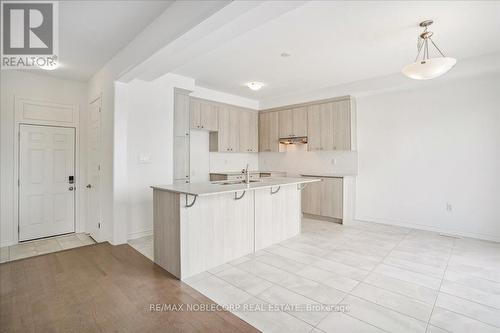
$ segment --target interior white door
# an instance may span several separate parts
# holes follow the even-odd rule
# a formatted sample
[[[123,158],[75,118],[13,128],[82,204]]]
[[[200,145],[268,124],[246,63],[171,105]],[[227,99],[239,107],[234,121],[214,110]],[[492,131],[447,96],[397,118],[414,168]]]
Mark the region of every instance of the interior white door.
[[[101,137],[101,99],[99,98],[91,103],[89,107],[88,126],[88,138],[87,177],[88,183],[86,187],[87,189],[87,201],[88,205],[87,210],[87,215],[86,230],[95,241],[100,242],[101,240],[100,229],[102,227],[101,223],[100,190],[100,185]]]
[[[19,240],[21,241],[75,232],[75,187],[71,180],[75,174],[75,128],[31,125],[20,125],[19,186]]]

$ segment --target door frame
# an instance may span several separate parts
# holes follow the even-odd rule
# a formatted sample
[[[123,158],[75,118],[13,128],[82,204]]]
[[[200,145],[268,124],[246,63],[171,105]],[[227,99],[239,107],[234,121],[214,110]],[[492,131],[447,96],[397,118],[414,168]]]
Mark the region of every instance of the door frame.
[[[18,129],[20,133],[21,126],[34,126],[43,127],[60,128],[73,129],[74,140],[73,143],[73,154],[74,174],[76,179],[77,169],[77,145],[76,141],[77,135],[76,127],[46,125],[34,124],[18,123]],[[78,232],[77,231],[77,199],[76,182],[75,180],[74,188],[75,188],[73,201],[74,200],[73,207],[74,205],[73,220],[74,233]],[[18,206],[17,230],[18,240],[18,244],[20,236],[19,203],[21,199],[20,194],[19,186],[16,186],[18,194],[17,200]],[[20,154],[19,155],[17,171],[18,171],[18,176],[21,172]],[[21,143],[19,139],[18,146],[18,152],[21,153]],[[44,237],[41,237],[44,238],[61,235],[62,234],[53,235]],[[26,242],[36,240],[37,238],[33,239],[25,240]]]
[[[60,127],[71,127],[75,129],[75,228],[75,232],[84,232],[83,220],[80,218],[81,206],[80,184],[83,184],[81,177],[84,174],[80,172],[80,136],[79,119],[80,115],[78,105],[61,103],[52,101],[37,100],[19,96],[15,96],[14,101],[15,105],[14,110],[14,155],[13,199],[14,205],[14,217],[12,225],[12,239],[15,245],[19,243],[19,231],[20,227],[19,214],[19,178],[20,156],[20,125],[32,125]],[[30,108],[34,106],[43,108],[47,108],[49,112],[41,113],[37,113],[36,108]],[[50,113],[50,108],[55,111]]]
[[[102,93],[93,99],[88,103],[87,116],[87,126],[86,131],[87,135],[85,139],[87,144],[86,145],[86,159],[85,163],[86,176],[85,174],[86,183],[81,185],[84,186],[89,183],[89,172],[88,168],[89,152],[88,142],[89,138],[89,123],[88,119],[89,119],[90,106],[95,103],[98,103],[99,111],[99,125],[100,123],[99,130],[100,141],[102,144]],[[100,228],[97,228],[96,237],[91,237],[97,242],[102,242],[102,228],[103,224],[102,213],[102,208],[99,203],[99,218],[101,223]],[[103,173],[99,172],[99,191],[98,195],[100,204],[102,202],[102,174]],[[85,207],[85,216],[88,217],[89,208],[90,204],[89,195],[88,191],[85,191],[86,202]],[[85,225],[85,230],[90,233],[91,229],[89,229],[87,225],[89,222],[87,218]],[[102,164],[102,152],[100,149],[99,154],[99,160],[101,166]]]

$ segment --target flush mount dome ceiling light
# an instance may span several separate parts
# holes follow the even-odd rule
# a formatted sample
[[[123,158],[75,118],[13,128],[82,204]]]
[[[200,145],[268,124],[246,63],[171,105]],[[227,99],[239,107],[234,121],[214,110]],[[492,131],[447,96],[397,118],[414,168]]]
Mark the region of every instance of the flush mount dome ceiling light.
[[[249,82],[248,84],[247,82],[247,87],[251,89],[252,90],[257,91],[261,89],[264,85],[263,83],[259,82]]]
[[[432,39],[433,33],[434,32],[428,31],[428,27],[434,22],[431,20],[427,20],[420,23],[420,27],[424,27],[424,31],[419,35],[417,45],[417,55],[414,63],[406,66],[402,69],[403,73],[410,78],[420,80],[432,79],[442,75],[449,71],[456,63],[456,59],[450,57],[446,57],[442,51],[440,50]],[[429,54],[429,41],[435,49],[439,52],[440,56],[431,58]]]

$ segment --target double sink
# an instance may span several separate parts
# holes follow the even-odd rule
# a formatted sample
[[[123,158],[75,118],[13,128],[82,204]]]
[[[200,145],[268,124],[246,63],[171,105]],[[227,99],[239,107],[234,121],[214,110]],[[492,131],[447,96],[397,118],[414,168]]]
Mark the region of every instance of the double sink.
[[[245,181],[243,180],[236,180],[234,181],[224,181],[212,182],[212,184],[226,185],[230,185],[245,184]],[[262,180],[258,179],[260,180],[249,180],[249,183],[261,182]]]

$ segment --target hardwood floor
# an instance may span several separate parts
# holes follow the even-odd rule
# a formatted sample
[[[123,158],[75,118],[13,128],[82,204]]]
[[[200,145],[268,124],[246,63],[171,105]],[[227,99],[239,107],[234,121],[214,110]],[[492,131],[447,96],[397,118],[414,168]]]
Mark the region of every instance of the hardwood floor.
[[[177,279],[126,244],[117,246],[103,243],[6,263],[0,265],[0,332],[258,332],[255,328],[228,312],[150,311],[150,304],[214,304],[211,300]]]

